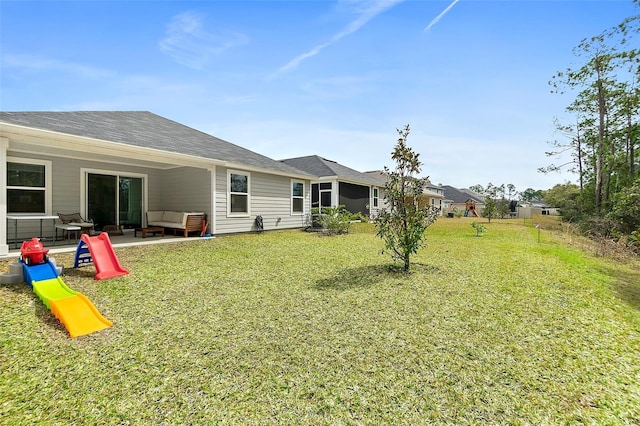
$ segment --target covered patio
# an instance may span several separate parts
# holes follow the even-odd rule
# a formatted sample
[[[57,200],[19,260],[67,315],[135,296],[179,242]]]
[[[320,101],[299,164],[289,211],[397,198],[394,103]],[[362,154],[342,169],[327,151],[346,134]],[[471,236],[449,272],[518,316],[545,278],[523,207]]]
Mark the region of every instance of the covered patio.
[[[133,230],[128,230],[121,235],[110,235],[109,238],[114,249],[125,247],[159,244],[169,244],[189,241],[204,240],[215,237],[185,237],[181,235],[174,235],[168,232],[164,236],[158,235],[153,236],[149,235],[143,238],[139,231],[135,237]],[[50,254],[72,252],[76,250],[78,245],[79,239],[70,239],[58,240],[54,246],[50,240],[43,240],[44,246],[48,249]],[[9,259],[20,256],[20,244],[16,248],[14,244],[11,244],[8,254],[4,256],[0,255],[0,261],[4,259]]]

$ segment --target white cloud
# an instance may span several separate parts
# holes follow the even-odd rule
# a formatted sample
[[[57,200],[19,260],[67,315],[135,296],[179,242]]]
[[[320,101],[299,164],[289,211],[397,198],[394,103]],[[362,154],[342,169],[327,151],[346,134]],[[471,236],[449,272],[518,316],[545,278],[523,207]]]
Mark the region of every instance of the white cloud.
[[[58,71],[87,78],[98,79],[111,77],[117,74],[113,71],[92,67],[81,64],[25,54],[2,54],[2,67],[11,68],[15,68],[40,72],[45,72]]]
[[[233,47],[248,43],[248,37],[241,33],[225,31],[220,31],[216,33],[210,32],[203,26],[204,16],[193,12],[186,12],[174,16],[167,26],[166,35],[159,43],[160,49],[167,53],[179,63],[194,69],[202,69],[212,58]]]

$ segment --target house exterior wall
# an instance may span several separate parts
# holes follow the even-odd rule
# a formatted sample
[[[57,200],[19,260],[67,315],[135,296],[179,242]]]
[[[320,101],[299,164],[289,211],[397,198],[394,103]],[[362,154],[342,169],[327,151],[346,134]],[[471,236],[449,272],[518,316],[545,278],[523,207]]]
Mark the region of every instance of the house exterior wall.
[[[207,170],[198,168],[182,167],[172,169],[163,171],[162,176],[162,193],[161,206],[158,210],[168,210],[190,212],[202,212],[206,213],[208,217],[211,216],[211,197],[212,193],[211,180],[211,173]],[[150,207],[149,210],[156,210]]]
[[[304,183],[304,214],[292,214],[291,207],[291,191],[292,181],[291,177],[274,175],[252,171],[248,172],[250,177],[249,200],[249,215],[237,217],[229,216],[227,211],[228,183],[228,168],[222,167],[216,167],[215,183],[215,201],[216,219],[215,234],[223,234],[255,231],[255,218],[259,215],[263,217],[264,230],[271,230],[291,228],[302,228],[308,224],[310,209],[310,180],[293,179]],[[234,171],[243,172],[242,170],[234,169]]]
[[[68,158],[8,152],[8,157],[16,159],[33,160],[46,160],[51,162],[51,189],[52,201],[50,214],[79,212],[86,216],[86,208],[83,204],[84,176],[83,171],[123,174],[145,175],[147,192],[146,201],[143,211],[152,210],[196,211],[208,214],[210,225],[209,231],[213,231],[211,208],[213,194],[211,171],[199,168],[183,167],[163,170]],[[310,209],[310,181],[295,179],[304,182],[304,214],[291,214],[291,192],[292,178],[250,171],[250,215],[246,217],[227,217],[227,168],[215,167],[216,233],[220,234],[253,231],[256,214],[263,216],[265,230],[292,228],[300,228],[306,226]],[[18,225],[18,240],[23,240],[39,234],[39,221],[20,221]],[[53,237],[54,231],[51,221],[45,221],[43,225],[43,237],[49,239]],[[7,237],[13,240],[15,232],[14,221],[9,221],[7,229]]]
[[[549,209],[544,209],[536,207],[517,207],[516,212],[517,210],[517,218],[530,219],[533,217],[538,215],[549,214]]]
[[[369,214],[370,218],[376,218],[381,210],[385,209],[387,207],[386,194],[383,187],[377,187],[373,186],[371,189],[371,198],[369,206],[370,206],[370,212]],[[374,188],[378,188],[378,204],[376,207],[374,204],[373,193],[374,195]]]

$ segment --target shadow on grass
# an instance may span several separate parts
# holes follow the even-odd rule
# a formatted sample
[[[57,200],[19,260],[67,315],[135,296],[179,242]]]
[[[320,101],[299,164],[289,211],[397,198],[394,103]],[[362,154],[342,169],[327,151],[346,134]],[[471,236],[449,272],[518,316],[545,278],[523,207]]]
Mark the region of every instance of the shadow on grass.
[[[32,300],[31,306],[32,304],[34,316],[40,320],[45,325],[50,328],[64,331],[66,334],[66,330],[62,324],[42,301],[28,284],[24,282],[19,283],[8,284],[3,287],[11,292],[18,297],[10,303],[18,303],[17,300],[26,305],[28,299]]]
[[[417,263],[412,263],[409,272],[403,271],[402,266],[398,264],[386,264],[363,266],[352,268],[347,268],[342,270],[333,276],[321,279],[315,282],[314,288],[320,290],[337,290],[341,291],[359,288],[373,287],[383,281],[391,279],[398,280],[408,279],[416,274],[429,274],[438,272],[439,268],[436,266]]]
[[[89,278],[94,279],[97,271],[93,265],[85,265],[78,268],[65,268],[63,276],[75,277],[84,278]]]
[[[640,311],[640,271],[626,271],[611,269],[607,272],[612,276],[616,278],[616,281],[614,289],[620,298],[635,309]]]

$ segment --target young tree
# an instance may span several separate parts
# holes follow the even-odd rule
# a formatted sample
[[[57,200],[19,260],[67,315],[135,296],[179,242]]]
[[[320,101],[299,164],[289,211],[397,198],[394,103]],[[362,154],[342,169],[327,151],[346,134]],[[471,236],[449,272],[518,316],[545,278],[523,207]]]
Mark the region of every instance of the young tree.
[[[384,189],[387,208],[380,211],[375,221],[377,229],[377,236],[384,240],[386,248],[391,251],[393,258],[402,261],[404,271],[408,271],[410,267],[410,256],[415,253],[425,244],[423,240],[425,230],[436,220],[438,209],[428,205],[422,196],[424,187],[428,178],[418,178],[422,164],[419,160],[419,154],[414,152],[407,144],[407,138],[410,132],[410,128],[407,124],[403,129],[397,129],[399,137],[392,153],[392,159],[395,163],[395,170],[392,171],[385,166],[384,171],[388,178]]]
[[[483,194],[484,198],[484,207],[482,211],[482,216],[488,219],[489,224],[492,218],[496,217],[498,214],[498,207],[497,200],[499,189],[500,188],[495,186],[491,183],[489,183],[486,188]]]

